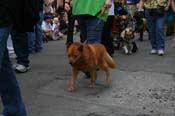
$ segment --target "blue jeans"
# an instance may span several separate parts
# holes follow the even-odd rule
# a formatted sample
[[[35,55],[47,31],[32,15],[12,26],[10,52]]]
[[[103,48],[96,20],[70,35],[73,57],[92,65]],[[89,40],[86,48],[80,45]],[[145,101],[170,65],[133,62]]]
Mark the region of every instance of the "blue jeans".
[[[17,83],[16,77],[11,65],[7,48],[7,41],[9,34],[11,31],[11,26],[7,27],[0,27],[0,94],[4,108],[3,113],[3,115],[8,116],[26,116],[26,110],[23,102],[22,99],[18,82]]]
[[[103,27],[104,25],[104,21],[96,17],[92,16],[87,16],[81,15],[83,16],[79,16],[78,19],[80,27],[81,33],[81,42],[87,41],[85,42],[87,43],[101,43],[101,39]]]
[[[36,24],[34,28],[34,32],[28,32],[28,39],[29,37],[28,42],[28,48],[30,52],[35,52],[33,51],[41,50],[43,47],[43,38],[42,34],[41,25],[37,24]]]
[[[154,16],[150,15],[151,10],[150,9],[146,9],[145,12],[145,14],[148,26],[149,34],[150,42],[151,40],[152,49],[159,50],[164,50],[165,48],[165,35],[164,31],[165,21],[165,16],[160,16],[155,18]]]
[[[29,58],[28,43],[28,36],[26,32],[18,32],[13,30],[11,33],[11,36],[12,40],[15,53],[17,57],[16,60],[17,58],[17,63],[20,64],[21,64],[27,67],[29,66]]]
[[[40,50],[43,48],[43,39],[41,26],[43,18],[43,14],[44,13],[40,12],[40,20],[34,27],[34,32],[28,32],[28,46],[29,52],[32,52]]]

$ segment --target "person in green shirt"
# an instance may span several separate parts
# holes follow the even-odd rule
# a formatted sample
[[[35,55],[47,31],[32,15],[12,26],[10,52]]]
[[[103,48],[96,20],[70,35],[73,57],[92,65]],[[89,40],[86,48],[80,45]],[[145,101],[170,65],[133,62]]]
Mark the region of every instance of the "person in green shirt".
[[[101,35],[103,28],[105,20],[106,21],[108,14],[108,10],[111,6],[112,5],[112,1],[110,0],[73,0],[73,10],[72,8],[73,16],[74,14],[77,18],[79,22],[81,34],[81,42],[92,43],[90,44],[96,43],[100,43],[101,41]]]

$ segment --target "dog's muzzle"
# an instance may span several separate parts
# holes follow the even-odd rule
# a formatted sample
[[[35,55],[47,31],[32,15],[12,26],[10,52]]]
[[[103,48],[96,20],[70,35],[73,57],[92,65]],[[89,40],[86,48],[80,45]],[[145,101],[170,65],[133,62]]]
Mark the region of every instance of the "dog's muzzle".
[[[74,61],[72,62],[70,62],[68,63],[72,66],[77,63],[78,60],[80,59],[81,55],[78,55]]]

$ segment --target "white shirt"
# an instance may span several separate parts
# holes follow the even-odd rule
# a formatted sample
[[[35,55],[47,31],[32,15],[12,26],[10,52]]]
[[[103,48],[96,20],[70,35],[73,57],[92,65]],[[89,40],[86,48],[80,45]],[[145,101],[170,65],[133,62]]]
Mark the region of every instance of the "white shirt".
[[[46,23],[44,20],[42,23],[41,29],[42,27],[42,30],[51,29],[52,29],[52,25],[50,23]]]
[[[114,10],[114,2],[112,2],[112,5],[109,10],[108,15],[113,16],[115,15]]]

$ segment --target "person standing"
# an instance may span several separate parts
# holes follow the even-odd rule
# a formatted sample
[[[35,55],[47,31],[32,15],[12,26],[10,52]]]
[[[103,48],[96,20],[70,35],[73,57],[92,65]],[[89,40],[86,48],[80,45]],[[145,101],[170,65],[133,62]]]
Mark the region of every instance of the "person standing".
[[[145,11],[145,16],[147,21],[149,33],[149,37],[151,44],[152,50],[151,48],[150,54],[159,54],[157,55],[162,56],[164,55],[165,47],[165,35],[164,31],[165,21],[165,10],[166,4],[165,0],[140,0],[139,5],[139,10],[140,12],[142,8],[144,5]]]
[[[137,9],[136,4],[140,1],[138,0],[125,0],[125,4],[127,8],[128,13],[130,14],[131,18],[133,18],[134,14]]]
[[[40,20],[36,23],[38,24],[34,25],[34,32],[28,32],[28,47],[29,53],[40,52],[42,51],[43,47],[43,40],[42,31],[41,27],[44,15],[43,14],[43,9],[44,1],[42,0],[32,0],[32,2],[34,6],[37,10],[39,14],[40,18]]]
[[[107,21],[105,22],[102,33],[102,38],[101,42],[105,47],[110,56],[113,56],[114,52],[113,39],[112,35],[111,34],[113,24],[115,12],[114,14],[114,3],[112,0],[112,5],[110,9],[109,9]]]
[[[77,16],[78,21],[79,21],[81,36],[82,37],[81,42],[92,43],[90,44],[97,43],[101,43],[101,38],[103,27],[108,15],[108,10],[111,6],[112,5],[112,1],[110,0],[75,0],[73,2],[73,10],[72,8],[73,15]]]
[[[28,37],[27,32],[22,32],[16,31],[12,29],[11,36],[14,49],[16,56],[17,64],[14,64],[13,67],[16,71],[16,72],[21,73],[23,73],[27,72],[30,68],[29,67],[29,58],[28,43]]]
[[[36,22],[38,19],[37,14],[36,16],[33,8],[32,8],[29,0],[0,0],[0,49],[0,95],[4,109],[3,108],[2,116],[25,116],[27,115],[26,108],[25,106],[22,98],[20,89],[19,84],[17,81],[16,76],[11,64],[7,48],[7,40],[10,33],[12,29],[20,32],[33,31],[33,26]],[[24,22],[29,21],[28,25]]]
[[[166,0],[167,5],[165,9],[166,9],[165,17],[166,31],[166,36],[172,36],[175,32],[175,13],[174,15],[175,12],[173,10],[173,6],[174,0]]]
[[[66,43],[69,44],[69,43],[73,43],[73,37],[74,27],[74,23],[76,18],[77,17],[73,16],[72,11],[72,7],[69,8],[71,8],[70,11],[67,12],[68,20],[68,24],[67,37]]]

